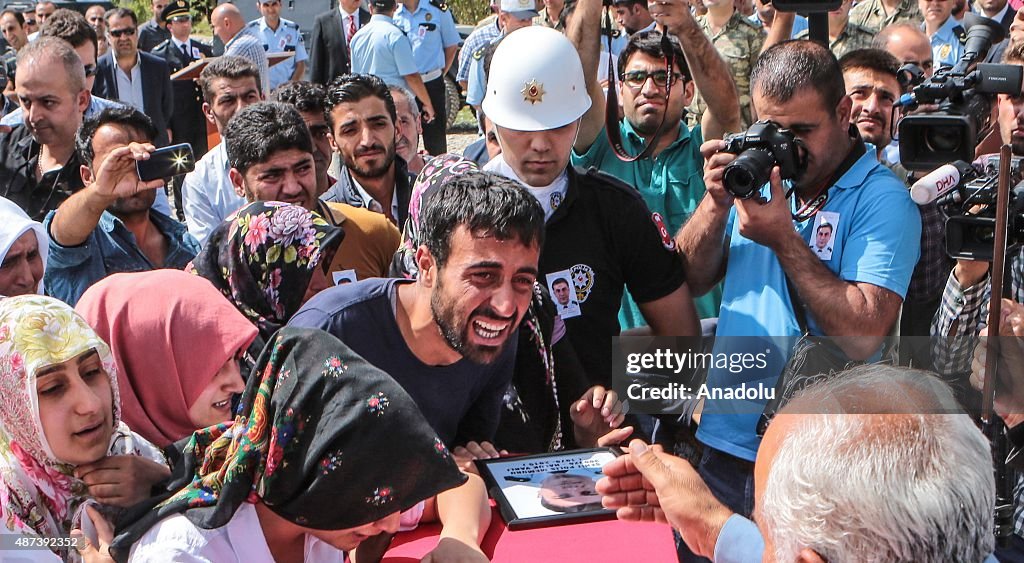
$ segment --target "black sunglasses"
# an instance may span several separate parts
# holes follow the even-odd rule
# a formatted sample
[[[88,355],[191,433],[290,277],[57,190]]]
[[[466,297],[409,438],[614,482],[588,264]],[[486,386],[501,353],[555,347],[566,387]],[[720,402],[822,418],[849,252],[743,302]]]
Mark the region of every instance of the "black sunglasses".
[[[32,19],[33,20],[26,19],[25,21],[25,25],[33,26],[36,25],[36,20]]]
[[[97,66],[94,64],[86,64],[84,66],[85,76],[88,78],[96,75],[97,71]]]
[[[107,31],[111,36],[115,38],[119,38],[125,35],[129,36],[133,36],[136,31],[135,27],[115,30],[111,29]]]

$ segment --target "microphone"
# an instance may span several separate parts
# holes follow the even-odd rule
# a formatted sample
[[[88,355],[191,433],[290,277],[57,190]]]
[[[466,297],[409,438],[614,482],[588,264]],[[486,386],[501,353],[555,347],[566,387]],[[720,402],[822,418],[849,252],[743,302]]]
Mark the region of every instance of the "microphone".
[[[913,201],[920,206],[930,203],[959,187],[962,181],[968,181],[978,176],[977,172],[970,163],[963,161],[955,161],[955,162],[941,166],[914,183],[910,190]]]

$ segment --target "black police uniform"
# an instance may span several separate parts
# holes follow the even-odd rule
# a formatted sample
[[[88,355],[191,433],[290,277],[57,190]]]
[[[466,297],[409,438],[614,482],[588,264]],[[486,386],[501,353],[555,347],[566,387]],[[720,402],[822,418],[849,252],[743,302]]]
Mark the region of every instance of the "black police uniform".
[[[611,389],[612,359],[612,338],[620,333],[617,315],[621,306],[624,287],[628,289],[638,303],[650,302],[669,295],[685,282],[684,264],[671,237],[663,238],[651,213],[637,191],[614,177],[593,168],[587,170],[569,167],[568,188],[562,201],[546,224],[545,240],[539,261],[541,275],[568,270],[582,314],[565,320],[569,337],[592,385],[599,384]]]
[[[151,52],[157,45],[170,38],[171,34],[169,30],[164,26],[162,27],[152,19],[139,26],[138,31],[138,49],[145,52]]]
[[[187,142],[191,144],[197,159],[207,152],[207,121],[202,111],[203,98],[201,89],[196,80],[172,80],[173,102],[173,119],[170,124],[175,143]],[[164,41],[153,50],[152,54],[164,59],[170,68],[170,73],[174,74],[200,58],[212,56],[212,47],[191,37],[189,41],[190,52],[188,56],[171,40]]]

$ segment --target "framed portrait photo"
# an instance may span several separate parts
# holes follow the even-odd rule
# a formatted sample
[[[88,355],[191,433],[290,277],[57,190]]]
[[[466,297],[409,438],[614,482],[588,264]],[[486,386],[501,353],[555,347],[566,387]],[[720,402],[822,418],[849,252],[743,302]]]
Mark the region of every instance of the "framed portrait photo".
[[[602,468],[621,453],[614,448],[594,448],[552,453],[492,459],[477,459],[476,463],[487,485],[491,497],[495,499],[503,519],[510,530],[595,520],[614,519],[615,511],[602,508],[601,497],[595,490],[596,481],[603,475]]]

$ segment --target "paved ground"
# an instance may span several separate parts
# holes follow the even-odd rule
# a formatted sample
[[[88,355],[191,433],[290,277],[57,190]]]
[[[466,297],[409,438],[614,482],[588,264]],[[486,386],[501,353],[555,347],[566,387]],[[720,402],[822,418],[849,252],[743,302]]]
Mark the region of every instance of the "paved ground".
[[[447,137],[448,151],[449,153],[462,154],[464,148],[477,139],[476,133],[448,133]]]

